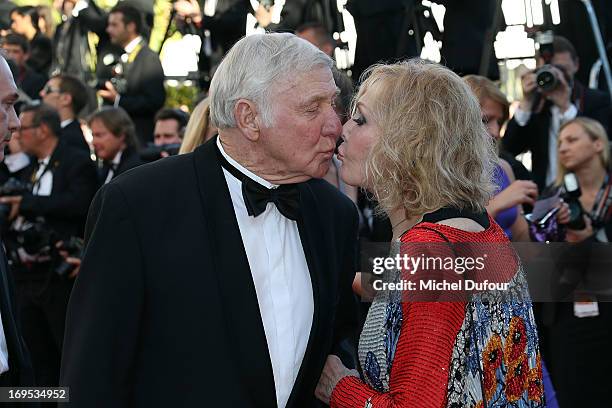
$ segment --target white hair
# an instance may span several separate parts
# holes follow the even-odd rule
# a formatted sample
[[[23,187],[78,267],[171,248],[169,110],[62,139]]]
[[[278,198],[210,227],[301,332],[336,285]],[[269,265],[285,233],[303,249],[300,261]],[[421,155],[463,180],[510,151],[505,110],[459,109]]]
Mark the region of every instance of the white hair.
[[[264,126],[272,127],[273,119],[271,91],[276,83],[298,77],[318,67],[326,67],[331,69],[333,62],[331,58],[308,42],[290,33],[267,33],[247,36],[238,41],[226,55],[216,71],[210,85],[210,116],[213,126],[223,129],[236,127],[236,121],[234,115],[234,109],[236,102],[240,99],[247,99],[254,103],[261,114]]]

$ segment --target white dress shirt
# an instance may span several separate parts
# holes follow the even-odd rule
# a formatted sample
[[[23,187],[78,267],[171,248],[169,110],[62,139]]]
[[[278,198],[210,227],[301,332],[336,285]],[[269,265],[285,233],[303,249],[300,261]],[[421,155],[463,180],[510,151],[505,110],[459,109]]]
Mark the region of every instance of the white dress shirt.
[[[51,195],[52,188],[53,182],[53,174],[50,168],[49,169],[50,155],[44,159],[39,161],[39,167],[36,174],[35,173],[33,190],[32,191],[33,195],[42,196],[47,196]]]
[[[242,194],[242,182],[225,169],[224,174],[229,190],[253,279],[273,370],[278,408],[286,406],[301,365],[309,338],[313,318],[314,306],[312,286],[308,267],[298,230],[297,222],[284,217],[273,203],[268,203],[265,211],[257,217],[248,215]],[[217,139],[217,146],[228,162],[243,174],[267,188],[277,188],[278,186],[270,183],[254,174],[242,166],[225,153],[219,139]]]
[[[572,102],[569,107],[565,112],[561,113],[560,108],[554,104],[551,108],[551,119],[548,136],[548,166],[546,176],[546,184],[547,186],[553,183],[557,175],[558,157],[558,135],[561,125],[570,120],[574,119],[577,115],[578,111],[575,105]],[[527,112],[518,108],[515,112],[514,117],[518,125],[522,127],[526,125],[530,118],[532,112]]]
[[[8,359],[8,352],[6,340],[4,333],[3,325],[2,321],[2,317],[0,314],[0,374],[5,372],[9,370]]]
[[[116,167],[120,165],[123,149],[116,154],[111,163],[114,167]],[[104,182],[104,184],[106,184],[111,181],[114,175],[114,171],[112,167],[110,168],[108,174]]]
[[[10,173],[14,173],[26,167],[30,164],[30,158],[25,152],[21,152],[10,154],[5,156],[4,162],[8,169]]]
[[[61,121],[60,125],[62,129],[63,129],[74,121],[74,119],[67,119],[62,121]]]

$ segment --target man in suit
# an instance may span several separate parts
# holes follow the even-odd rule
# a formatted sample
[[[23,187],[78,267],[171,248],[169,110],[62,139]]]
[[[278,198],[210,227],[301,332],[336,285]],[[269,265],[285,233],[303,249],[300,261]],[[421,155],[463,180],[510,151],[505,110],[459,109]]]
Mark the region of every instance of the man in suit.
[[[51,77],[41,92],[40,95],[44,103],[56,109],[60,116],[61,124],[61,138],[69,145],[89,153],[90,149],[85,139],[79,122],[76,115],[83,110],[87,104],[89,91],[85,84],[77,78],[66,74],[62,74]]]
[[[164,75],[159,56],[149,48],[142,36],[143,25],[141,16],[138,10],[131,6],[124,3],[120,3],[110,11],[108,18],[107,32],[112,43],[121,46],[125,52],[121,57],[120,67],[122,75],[104,83],[106,88],[97,93],[109,104],[122,107],[130,115],[136,126],[138,138],[143,146],[152,141],[153,129],[153,116],[165,103]]]
[[[555,36],[553,43],[553,54],[550,62],[557,78],[558,85],[552,91],[544,91],[537,88],[535,72],[529,72],[522,77],[523,95],[518,108],[509,123],[502,141],[502,149],[514,155],[528,151],[532,152],[532,176],[540,191],[553,182],[557,174],[557,142],[558,130],[562,124],[578,116],[585,116],[598,120],[607,129],[610,119],[610,100],[608,95],[602,92],[586,88],[574,78],[579,66],[578,56],[572,44],[563,37]],[[540,57],[539,66],[545,62]]]
[[[28,386],[34,384],[32,367],[25,344],[20,333],[20,324],[16,314],[17,309],[14,300],[14,291],[12,278],[8,272],[7,262],[3,248],[0,248],[0,386]],[[0,160],[4,158],[4,148],[13,133],[18,131],[21,126],[14,109],[14,105],[18,98],[17,89],[8,65],[4,57],[0,56],[0,114]]]
[[[93,139],[92,144],[97,158],[102,165],[99,169],[98,174],[99,184],[102,185],[107,183],[122,173],[132,168],[144,164],[137,151],[138,142],[136,138],[136,133],[133,122],[127,114],[122,108],[104,107],[93,113],[88,120],[88,124],[91,130]]]
[[[23,334],[29,348],[34,365],[36,384],[40,386],[58,386],[59,367],[66,309],[74,277],[62,275],[50,252],[44,249],[46,245],[53,246],[60,240],[65,241],[73,237],[82,237],[87,210],[97,187],[95,167],[88,154],[64,143],[58,138],[61,131],[59,115],[53,108],[43,104],[23,106],[20,114],[21,128],[16,135],[23,151],[36,158],[24,178],[32,184],[32,191],[21,195],[0,197],[0,202],[11,205],[10,219],[14,219],[7,237],[6,245],[11,257],[16,284],[18,305],[23,327]]]
[[[194,26],[199,32],[202,40],[198,63],[200,74],[199,82],[201,88],[208,89],[210,85],[210,76],[222,58],[237,41],[246,34],[247,16],[252,10],[250,0],[206,0],[202,2],[197,0],[177,0],[172,3],[182,31],[192,31]],[[208,31],[209,36],[205,36],[205,30]],[[203,9],[199,6],[203,3]]]
[[[17,85],[29,98],[36,99],[40,91],[45,83],[46,77],[38,73],[29,67],[26,63],[29,56],[30,45],[26,37],[20,34],[11,33],[6,36],[1,46],[9,59],[14,61],[16,69],[15,76]]]
[[[212,123],[220,129],[218,135],[192,153],[170,157],[136,168],[104,186],[93,201],[86,229],[86,251],[68,310],[61,383],[70,387],[72,407],[222,406],[227,407],[315,407],[314,390],[328,353],[343,354],[355,333],[355,306],[351,286],[354,274],[358,215],[353,203],[321,178],[327,171],[342,127],[332,105],[337,93],[331,72],[332,60],[312,45],[290,34],[260,34],[242,38],[230,51],[217,70],[211,84]]]

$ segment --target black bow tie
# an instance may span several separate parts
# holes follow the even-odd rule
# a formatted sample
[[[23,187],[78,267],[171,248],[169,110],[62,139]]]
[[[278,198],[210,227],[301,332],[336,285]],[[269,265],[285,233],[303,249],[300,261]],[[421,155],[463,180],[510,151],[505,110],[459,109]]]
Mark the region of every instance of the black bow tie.
[[[300,194],[297,184],[285,184],[273,189],[269,189],[253,180],[238,170],[228,162],[218,149],[217,150],[221,166],[242,182],[242,193],[248,215],[257,217],[266,210],[267,203],[271,202],[275,204],[280,213],[287,218],[296,221],[300,218]]]
[[[104,162],[104,166],[106,169],[111,170],[115,173],[116,172],[118,167],[118,163],[110,162]]]

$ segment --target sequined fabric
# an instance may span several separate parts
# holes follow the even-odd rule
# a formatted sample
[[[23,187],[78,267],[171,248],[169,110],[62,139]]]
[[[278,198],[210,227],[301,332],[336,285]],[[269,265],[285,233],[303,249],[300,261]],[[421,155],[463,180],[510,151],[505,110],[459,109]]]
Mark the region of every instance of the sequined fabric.
[[[399,407],[440,408],[545,407],[537,332],[526,282],[520,262],[512,250],[509,257],[515,261],[509,265],[507,256],[495,257],[493,269],[503,271],[509,286],[508,292],[479,292],[462,302],[408,302],[399,292],[379,292],[369,311],[359,343],[359,356],[361,367],[361,380],[355,377],[346,377],[339,381],[332,394],[330,406],[335,407]],[[483,232],[471,233],[438,224],[422,223],[428,230],[415,227],[402,237],[402,242],[445,242],[432,229],[440,231],[448,242],[508,242],[503,230],[491,219],[491,226]],[[395,271],[388,279],[399,279],[399,272]],[[399,245],[392,249],[391,256],[398,253]]]

